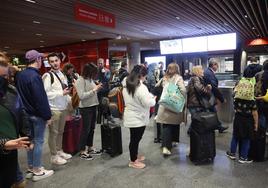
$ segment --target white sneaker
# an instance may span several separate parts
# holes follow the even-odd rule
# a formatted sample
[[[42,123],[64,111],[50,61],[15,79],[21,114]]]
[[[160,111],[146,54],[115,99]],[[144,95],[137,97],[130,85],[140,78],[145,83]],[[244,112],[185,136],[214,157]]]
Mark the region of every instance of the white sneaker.
[[[32,180],[34,181],[38,181],[42,179],[46,178],[54,174],[54,171],[52,170],[47,170],[43,168],[41,168],[40,172],[36,173],[35,171],[33,174]]]
[[[58,155],[55,155],[51,157],[51,162],[52,164],[63,165],[67,163],[67,161]]]
[[[58,151],[57,154],[58,155],[62,158],[66,160],[67,160],[73,157],[72,156],[72,155],[66,153],[62,151]]]
[[[162,150],[163,155],[171,155],[170,149],[169,151],[166,147],[163,147],[163,152]]]

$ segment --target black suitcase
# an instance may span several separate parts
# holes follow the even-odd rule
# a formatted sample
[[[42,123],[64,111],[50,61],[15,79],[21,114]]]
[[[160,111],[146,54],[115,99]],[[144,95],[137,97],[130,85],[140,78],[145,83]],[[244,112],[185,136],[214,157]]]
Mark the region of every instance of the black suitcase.
[[[107,153],[112,157],[122,154],[122,142],[121,127],[118,125],[114,123],[109,122],[107,123],[103,123],[101,126],[101,137],[102,147],[102,151]]]
[[[253,139],[250,142],[250,146],[249,150],[248,157],[249,158],[257,162],[260,162],[265,161],[265,155],[266,137],[266,130],[259,129],[255,134]]]
[[[192,162],[197,165],[200,164],[204,164],[213,162],[215,156],[216,156],[215,137],[215,133],[216,132],[212,131],[202,134],[200,134],[193,129],[192,129],[190,133],[190,153],[189,157]]]

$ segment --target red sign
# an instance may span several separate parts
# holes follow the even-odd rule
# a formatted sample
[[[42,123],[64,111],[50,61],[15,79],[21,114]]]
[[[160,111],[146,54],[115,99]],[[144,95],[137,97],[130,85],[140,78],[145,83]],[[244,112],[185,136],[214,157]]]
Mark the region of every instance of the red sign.
[[[257,39],[251,40],[247,42],[247,45],[250,46],[264,45],[268,45],[268,38],[259,38]]]
[[[78,3],[76,3],[75,6],[75,18],[76,20],[99,25],[107,27],[115,28],[115,17],[113,14],[97,9],[84,4]]]

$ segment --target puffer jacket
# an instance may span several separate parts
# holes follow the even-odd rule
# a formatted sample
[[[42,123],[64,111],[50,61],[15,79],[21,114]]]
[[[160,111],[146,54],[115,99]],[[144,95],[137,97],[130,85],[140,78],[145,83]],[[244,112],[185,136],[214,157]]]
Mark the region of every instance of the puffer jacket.
[[[206,88],[205,82],[203,77],[193,76],[188,83],[187,90],[187,106],[188,108],[195,107],[202,107],[197,97],[197,93],[195,92],[198,92],[200,96],[202,96],[210,98],[211,94],[211,92],[210,90]]]

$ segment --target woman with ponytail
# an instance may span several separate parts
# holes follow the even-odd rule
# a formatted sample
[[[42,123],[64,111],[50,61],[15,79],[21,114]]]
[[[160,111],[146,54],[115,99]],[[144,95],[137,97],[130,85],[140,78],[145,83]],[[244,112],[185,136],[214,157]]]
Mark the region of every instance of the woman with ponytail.
[[[143,83],[145,80],[147,73],[146,67],[140,65],[136,65],[131,72],[128,77],[123,80],[123,96],[125,104],[125,108],[123,118],[123,122],[124,126],[130,128],[130,144],[129,142],[130,158],[129,167],[140,169],[144,168],[146,165],[142,162],[146,159],[144,156],[138,155],[138,149],[139,143],[144,133],[146,125],[150,124],[149,123],[149,111],[150,107],[155,105],[155,97],[149,92],[147,88]]]

